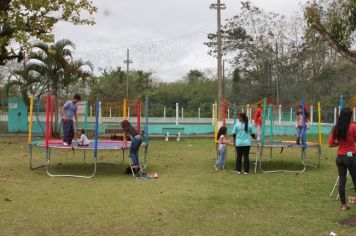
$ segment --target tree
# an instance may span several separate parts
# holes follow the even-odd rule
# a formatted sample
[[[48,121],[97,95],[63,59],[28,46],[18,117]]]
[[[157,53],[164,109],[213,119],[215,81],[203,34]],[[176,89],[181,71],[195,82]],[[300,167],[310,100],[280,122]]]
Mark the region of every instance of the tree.
[[[105,97],[105,100],[112,100],[112,101],[125,99],[126,95],[126,72],[122,71],[120,67],[119,67],[111,71],[104,71],[103,75],[98,76],[93,79],[90,91],[90,97],[94,98],[97,96],[101,97]],[[146,95],[149,90],[153,87],[153,83],[152,74],[149,72],[145,72],[141,70],[136,71],[132,69],[129,73],[129,93],[131,98],[134,99],[141,98]]]
[[[43,95],[45,88],[43,85],[41,78],[38,74],[33,73],[32,69],[24,64],[23,68],[14,70],[15,71],[11,71],[8,83],[5,85],[7,97],[8,97],[11,88],[14,88],[16,92],[18,92],[21,96],[27,106],[29,106],[30,100],[29,96],[34,94],[35,100],[39,99],[41,95]]]
[[[30,55],[27,65],[32,71],[35,71],[43,77],[47,90],[52,91],[55,98],[55,107],[59,107],[59,96],[61,91],[67,91],[69,85],[76,83],[80,80],[85,81],[91,74],[93,67],[91,63],[80,60],[73,60],[72,51],[75,47],[74,43],[69,40],[64,39],[50,45],[40,42],[33,44],[33,51]],[[55,110],[55,124],[58,124],[58,109]],[[57,125],[55,125],[55,131],[57,131]]]
[[[240,71],[241,77],[241,86],[244,88],[239,90],[242,94],[237,95],[241,98],[246,99],[245,94],[259,94],[263,97],[267,97],[275,95],[279,101],[280,87],[280,67],[278,61],[283,56],[285,40],[286,36],[284,32],[286,23],[283,16],[270,12],[266,12],[257,7],[252,5],[249,1],[243,1],[241,8],[241,13],[226,21],[226,23],[222,28],[222,49],[227,58],[232,58],[229,63],[234,65]],[[211,53],[215,53],[216,42],[216,34],[211,34],[207,37],[211,40],[206,44],[212,48]]]
[[[305,18],[310,28],[316,31],[329,42],[330,46],[348,60],[355,64],[356,64],[356,52],[351,50],[352,46],[356,41],[354,36],[356,29],[356,0],[323,0],[315,1],[315,0],[306,4],[304,12]]]
[[[237,68],[233,71],[232,80],[231,93],[231,97],[232,101],[234,101],[239,93],[239,87],[240,83],[239,85],[241,79],[240,74],[240,72],[238,68]]]
[[[30,39],[38,39],[44,42],[53,42],[54,38],[52,32],[55,25],[60,21],[69,22],[76,24],[94,24],[94,20],[91,18],[82,18],[81,15],[91,15],[96,12],[97,8],[93,6],[92,0],[65,1],[61,0],[0,0],[0,65],[4,65],[9,60],[16,59],[20,61],[24,59],[24,55],[30,47]],[[20,50],[18,53],[12,46],[15,42],[20,45]]]

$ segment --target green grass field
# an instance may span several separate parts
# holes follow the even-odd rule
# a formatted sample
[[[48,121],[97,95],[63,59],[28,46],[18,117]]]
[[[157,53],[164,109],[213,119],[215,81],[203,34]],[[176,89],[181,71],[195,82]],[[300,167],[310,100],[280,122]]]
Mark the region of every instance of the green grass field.
[[[348,212],[340,212],[339,202],[328,197],[337,175],[334,159],[336,151],[323,146],[321,166],[319,169],[309,169],[300,175],[285,173],[238,175],[231,172],[234,167],[233,149],[230,148],[226,172],[216,172],[213,167],[215,160],[215,147],[211,139],[184,139],[180,142],[152,140],[149,149],[149,164],[148,171],[157,171],[160,178],[151,180],[135,179],[123,173],[128,164],[127,159],[124,165],[99,165],[96,177],[92,179],[58,178],[48,177],[44,169],[30,171],[25,137],[0,137],[0,235],[255,235],[328,235],[332,230],[339,235],[356,235],[356,229],[336,223],[356,213],[356,206],[352,206]],[[64,173],[72,171],[83,174],[88,173],[91,166],[84,163],[81,152],[63,152],[55,151],[51,171]],[[283,160],[276,151],[276,157],[269,163],[264,163],[266,169],[283,167],[292,168],[299,167],[299,153],[295,151],[285,150]],[[101,159],[119,162],[116,153],[99,153]],[[37,150],[35,161],[39,163],[43,155]],[[251,153],[251,161],[256,157]]]

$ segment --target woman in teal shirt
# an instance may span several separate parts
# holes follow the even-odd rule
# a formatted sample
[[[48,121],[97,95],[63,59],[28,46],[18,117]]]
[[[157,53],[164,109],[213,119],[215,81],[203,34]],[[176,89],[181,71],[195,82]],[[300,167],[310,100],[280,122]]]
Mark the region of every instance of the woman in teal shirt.
[[[242,155],[244,159],[244,173],[246,176],[249,172],[250,164],[249,158],[249,154],[251,143],[251,135],[254,139],[256,138],[251,124],[249,124],[247,115],[244,113],[239,113],[238,116],[238,120],[236,124],[233,129],[232,133],[234,138],[237,153],[236,162],[236,170],[238,174],[241,174],[242,159]]]

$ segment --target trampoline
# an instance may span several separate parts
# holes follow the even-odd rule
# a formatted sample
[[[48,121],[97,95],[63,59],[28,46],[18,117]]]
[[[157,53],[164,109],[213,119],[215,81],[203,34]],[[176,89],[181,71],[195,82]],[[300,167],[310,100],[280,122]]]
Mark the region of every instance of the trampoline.
[[[98,162],[98,152],[107,151],[122,151],[122,160],[121,165],[124,161],[125,155],[125,151],[130,149],[131,142],[126,140],[126,136],[124,136],[124,141],[108,140],[99,140],[99,116],[101,103],[96,98],[95,109],[95,119],[94,140],[91,140],[89,146],[80,146],[75,142],[70,145],[64,145],[62,140],[53,139],[53,115],[55,108],[54,96],[49,91],[46,96],[46,106],[45,139],[40,141],[32,141],[32,132],[34,99],[31,95],[30,102],[30,117],[28,143],[30,160],[30,165],[31,171],[41,167],[45,168],[49,177],[68,177],[87,178],[91,178],[95,176],[97,168],[97,164],[114,164],[116,163]],[[51,155],[52,150],[73,151],[77,150],[83,152],[84,161],[86,158],[86,153],[93,153],[93,163],[89,163],[93,165],[93,170],[91,174],[87,175],[65,174],[56,174],[50,173],[49,168],[52,156]],[[140,172],[138,173],[143,173],[143,171],[147,166],[148,134],[148,99],[146,96],[146,116],[144,141],[141,145],[141,148],[144,148],[144,157],[143,164],[139,164]],[[33,151],[34,147],[40,150],[44,150],[45,156],[45,161],[43,164],[36,166],[33,165]],[[141,101],[138,99],[137,112],[137,132],[141,131],[140,125],[141,119]],[[87,130],[88,107],[88,103],[86,102],[84,114],[84,130]],[[133,170],[138,166],[133,166],[130,158],[128,158],[133,177],[136,178],[137,176]],[[123,120],[126,120],[126,114],[127,108],[126,103],[126,99],[124,99],[123,111],[124,115]]]
[[[306,146],[296,144],[295,141],[267,141],[267,139],[262,147],[258,142],[253,142],[252,145],[257,148],[255,163],[255,174],[257,171],[257,167],[262,173],[285,172],[292,172],[301,173],[305,171],[307,167],[320,168],[321,149],[321,145],[318,143],[310,142],[306,142]],[[269,159],[271,160],[273,156],[273,149],[280,149],[280,153],[281,155],[286,148],[296,149],[300,149],[301,153],[301,160],[302,168],[299,170],[290,170],[286,169],[278,170],[271,170],[267,171],[262,169],[263,157],[263,153],[264,149],[270,150]],[[317,149],[317,163],[313,165],[307,163],[307,149]]]
[[[97,164],[116,164],[114,163],[102,162],[98,162],[97,156],[94,155],[92,164],[94,168],[91,174],[87,175],[65,174],[54,174],[49,171],[49,167],[51,163],[51,150],[58,149],[72,151],[78,150],[83,151],[83,155],[84,161],[86,158],[86,152],[92,152],[95,148],[95,141],[91,140],[89,146],[78,146],[77,143],[72,143],[72,145],[63,145],[63,140],[49,140],[47,149],[46,147],[46,141],[32,141],[29,146],[30,166],[32,170],[36,169],[40,167],[45,167],[48,176],[55,177],[68,177],[87,178],[91,178],[95,176],[97,168]],[[98,140],[97,145],[97,150],[102,151],[110,151],[108,150],[117,151],[122,151],[122,160],[120,164],[124,164],[125,155],[125,151],[130,149],[131,142],[129,141]],[[45,150],[45,163],[38,166],[34,166],[32,161],[33,159],[33,148],[37,148]],[[144,170],[147,166],[147,147],[146,143],[142,143],[141,147],[144,148],[144,158],[142,168]]]

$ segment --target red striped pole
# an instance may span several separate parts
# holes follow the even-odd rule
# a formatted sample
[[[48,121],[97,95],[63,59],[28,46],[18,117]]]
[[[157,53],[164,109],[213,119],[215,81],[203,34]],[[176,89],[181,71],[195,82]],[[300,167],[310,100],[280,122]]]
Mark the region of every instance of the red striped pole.
[[[46,98],[46,123],[45,128],[46,126],[45,133],[45,148],[48,149],[49,137],[49,121],[50,105],[50,93],[47,93]]]
[[[52,139],[53,133],[53,121],[54,105],[54,96],[50,96],[50,110],[49,125],[49,139]]]

